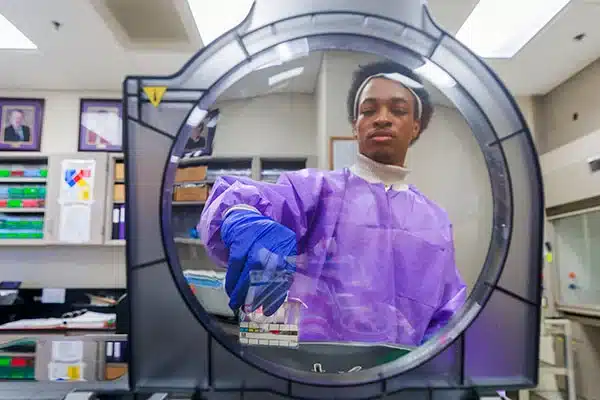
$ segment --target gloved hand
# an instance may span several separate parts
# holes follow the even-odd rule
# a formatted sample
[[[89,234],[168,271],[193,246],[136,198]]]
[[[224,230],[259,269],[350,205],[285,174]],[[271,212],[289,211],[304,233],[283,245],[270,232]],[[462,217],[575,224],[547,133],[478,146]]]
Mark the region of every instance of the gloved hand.
[[[225,245],[229,250],[229,258],[225,286],[226,291],[230,298],[229,306],[232,310],[236,310],[243,306],[247,306],[251,309],[244,311],[251,312],[263,305],[263,315],[269,316],[275,313],[284,302],[288,291],[293,281],[293,275],[296,269],[295,260],[297,253],[296,233],[277,222],[254,211],[246,210],[234,210],[229,213],[221,225],[221,237]],[[262,284],[254,286],[250,298],[246,300],[250,284],[251,271],[260,271],[263,277]]]

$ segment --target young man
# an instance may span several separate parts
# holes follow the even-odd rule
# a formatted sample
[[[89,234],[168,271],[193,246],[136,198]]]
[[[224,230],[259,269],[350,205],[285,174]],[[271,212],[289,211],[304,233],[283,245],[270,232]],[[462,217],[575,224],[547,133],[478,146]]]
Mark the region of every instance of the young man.
[[[265,315],[272,315],[287,298],[302,301],[299,341],[390,343],[411,346],[417,345],[446,324],[465,300],[466,288],[455,265],[454,250],[451,224],[446,213],[412,186],[403,182],[409,171],[404,165],[407,150],[427,127],[433,112],[431,101],[419,78],[408,68],[389,62],[380,62],[361,67],[355,73],[348,97],[348,115],[359,144],[358,160],[352,168],[339,171],[322,171],[309,169],[283,174],[276,185],[248,179],[225,177],[216,182],[203,212],[198,229],[211,257],[227,267],[226,288],[232,309],[261,307]],[[248,305],[247,299],[250,271],[258,271],[271,278]]]

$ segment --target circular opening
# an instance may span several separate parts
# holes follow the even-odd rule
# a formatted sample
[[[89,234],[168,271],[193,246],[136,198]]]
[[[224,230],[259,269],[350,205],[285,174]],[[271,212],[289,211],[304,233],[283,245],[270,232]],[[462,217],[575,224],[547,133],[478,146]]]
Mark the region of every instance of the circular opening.
[[[238,356],[272,374],[303,383],[348,385],[375,381],[398,374],[418,366],[439,353],[457,338],[473,319],[487,300],[493,286],[501,273],[510,239],[512,214],[510,180],[501,146],[493,146],[493,139],[498,139],[491,125],[466,91],[448,74],[439,66],[400,47],[391,47],[387,42],[370,38],[339,35],[316,36],[282,43],[259,54],[225,74],[209,91],[192,111],[183,113],[184,124],[172,151],[173,156],[180,157],[185,154],[180,163],[180,167],[207,166],[204,170],[196,168],[197,173],[206,174],[200,185],[191,185],[192,189],[183,192],[200,194],[199,200],[191,200],[187,197],[163,198],[163,238],[174,238],[177,244],[186,246],[185,252],[201,252],[206,250],[197,241],[207,244],[209,238],[201,234],[210,232],[209,225],[214,220],[221,229],[223,212],[237,204],[226,204],[226,210],[214,206],[216,195],[212,194],[207,207],[213,207],[213,217],[206,217],[210,213],[201,208],[206,206],[189,202],[203,202],[202,197],[207,195],[208,188],[201,185],[214,182],[210,173],[216,170],[223,172],[225,164],[234,165],[236,170],[245,172],[236,177],[219,182],[221,193],[235,185],[247,186],[251,189],[261,186],[253,204],[243,204],[255,208],[243,210],[238,213],[242,222],[256,218],[269,226],[275,232],[271,235],[280,241],[264,241],[253,256],[264,268],[259,272],[255,269],[252,275],[248,274],[247,286],[259,286],[263,283],[277,282],[275,286],[267,284],[269,291],[262,294],[270,294],[283,287],[288,300],[296,299],[300,301],[286,301],[285,306],[276,310],[286,310],[283,315],[275,314],[271,317],[283,317],[283,321],[265,320],[265,315],[246,315],[242,306],[253,303],[244,295],[237,304],[233,313],[223,305],[234,291],[237,281],[227,282],[227,275],[207,274],[201,276],[188,273],[185,278],[181,269],[188,269],[180,254],[169,251],[169,262],[182,294],[197,317],[221,343]],[[454,132],[456,140],[471,141],[467,150],[460,147],[461,154],[450,154],[457,146],[427,138],[428,132],[424,130],[421,137],[410,146],[409,152],[422,151],[421,157],[415,158],[412,165],[428,165],[436,156],[425,156],[436,145],[437,158],[452,157],[457,165],[439,165],[437,185],[431,185],[431,192],[437,191],[438,202],[450,201],[451,193],[458,195],[464,193],[474,194],[474,190],[481,190],[477,195],[466,198],[462,195],[453,199],[458,202],[452,205],[460,219],[453,221],[450,213],[410,184],[403,190],[394,186],[397,182],[387,185],[383,182],[370,182],[367,176],[358,176],[357,184],[380,188],[381,199],[371,193],[367,197],[360,190],[354,194],[351,190],[356,173],[349,169],[337,175],[332,186],[325,191],[333,192],[333,186],[341,185],[340,196],[332,196],[328,199],[317,196],[311,208],[309,200],[300,201],[305,208],[300,209],[297,205],[283,204],[276,213],[272,198],[262,205],[261,190],[272,191],[274,197],[284,197],[298,201],[297,197],[314,195],[317,188],[323,189],[323,180],[305,190],[289,191],[289,180],[304,178],[313,181],[318,174],[305,172],[284,175],[285,183],[280,176],[279,185],[271,186],[267,183],[252,183],[249,179],[260,181],[261,176],[255,176],[258,170],[254,163],[258,157],[259,166],[268,166],[269,156],[261,154],[239,157],[234,156],[233,152],[219,156],[219,139],[222,131],[232,127],[226,128],[227,118],[241,117],[251,102],[245,99],[253,96],[253,89],[250,84],[261,79],[252,79],[255,73],[265,78],[275,67],[280,73],[288,73],[283,83],[271,78],[268,91],[270,96],[279,95],[278,107],[289,103],[289,90],[304,73],[294,62],[310,60],[314,52],[326,52],[320,57],[321,69],[319,73],[323,74],[323,59],[328,59],[330,52],[341,48],[367,52],[372,57],[378,54],[396,62],[414,73],[418,69],[417,77],[422,80],[425,87],[411,86],[411,82],[397,76],[384,76],[383,84],[379,89],[373,84],[360,87],[356,102],[360,105],[367,99],[363,92],[371,93],[375,103],[388,104],[387,111],[393,114],[394,110],[389,100],[397,95],[389,92],[391,87],[406,94],[407,110],[397,110],[405,115],[422,116],[424,108],[422,90],[426,90],[437,102],[446,101],[446,118],[455,118],[465,129],[462,133]],[[405,225],[401,229],[386,222],[400,219],[389,205],[387,219],[374,215],[382,212],[370,206],[373,199],[380,202],[387,200],[390,193],[405,199],[410,195],[411,207],[417,203],[430,205],[426,212],[423,207],[414,220],[424,224],[418,227],[414,224],[412,231]],[[253,329],[258,325],[270,324],[279,325],[274,330],[281,334],[281,327],[290,328],[287,332],[293,341],[293,335],[298,336],[299,348],[290,349],[272,345],[261,346],[260,341],[273,340],[271,336],[261,339],[260,334],[269,334],[274,332],[255,332],[256,346],[239,342],[240,327]],[[222,317],[234,318],[234,326],[228,337],[224,332],[224,324],[215,321],[209,314],[215,314],[215,310],[199,292],[199,287],[210,286],[214,289],[225,286],[225,291],[220,291]],[[337,120],[345,120],[347,136],[351,136],[352,129],[361,130],[355,120],[351,122],[341,110],[347,110],[347,95],[350,88],[335,83],[336,73],[331,75],[330,88],[344,92],[340,98],[343,104],[337,111]],[[204,221],[194,233],[192,227],[180,228],[172,218],[178,218],[176,208],[192,206],[190,213],[200,221],[200,214],[204,213]],[[469,271],[469,284],[465,283],[464,273],[456,267],[456,256],[480,258],[478,267],[483,264],[485,268]],[[410,283],[400,278],[394,280],[396,271],[389,261],[406,259],[410,253],[414,259],[404,264],[413,268]],[[441,265],[441,260],[445,254],[451,254],[443,279],[425,275],[422,266]],[[302,344],[303,324],[306,320],[302,314],[306,310],[324,310],[309,315],[318,329],[304,330],[307,340]],[[177,181],[176,173],[181,173],[173,167],[165,174],[165,186],[188,186]],[[410,243],[411,238],[418,237],[412,245],[399,250],[394,246],[381,246],[393,239],[397,239],[398,232],[403,233],[401,243]],[[370,291],[372,295],[379,295],[380,299],[399,298],[410,306],[403,309],[401,303],[365,300],[364,293]],[[329,232],[312,238],[308,232],[315,232],[315,226],[306,224],[306,220],[321,221]],[[220,96],[241,97],[242,105],[237,108],[228,108],[222,105],[226,100],[219,100]],[[331,152],[346,148],[353,140],[341,139],[340,144],[329,134]],[[322,302],[323,294],[343,281],[350,282],[344,289]],[[354,268],[337,269],[333,277],[323,274],[324,266],[353,264]],[[214,237],[216,242],[227,240],[236,241],[242,234],[238,231],[229,239],[223,239],[223,233],[218,229]],[[324,204],[328,207],[336,207],[337,211],[318,215],[313,212],[320,207],[317,203]],[[264,232],[250,230],[247,234],[248,242],[265,237]],[[294,271],[294,286],[303,281],[295,296],[289,295],[299,288],[287,285],[290,270]],[[291,232],[289,239],[294,244],[283,250],[280,238]],[[463,246],[456,246],[456,227],[468,233],[461,237]],[[437,213],[437,226],[430,221],[423,222],[423,216],[431,216],[432,209]],[[299,158],[288,155],[273,157],[273,161],[281,160],[295,161]],[[359,253],[364,260],[373,259],[366,265],[358,260],[346,260]],[[365,62],[359,62],[347,71],[346,79]],[[381,164],[386,164],[371,148],[369,155]],[[378,262],[392,271],[391,275],[386,275],[378,268]],[[239,122],[236,135],[248,128],[247,123]],[[315,260],[320,260],[317,266],[321,271],[316,275],[311,269]],[[432,289],[420,291],[415,289],[422,286],[425,279]],[[422,321],[413,314],[428,311],[428,316]],[[325,116],[317,114],[317,124],[329,122]],[[259,121],[267,131],[271,129],[266,117]],[[472,106],[468,121],[459,116]],[[212,262],[217,259],[218,249],[212,247]],[[322,286],[324,278],[333,279],[334,284]],[[432,119],[430,130],[434,129],[435,124],[441,125],[441,120]],[[351,287],[364,296],[351,297],[354,293],[347,289]],[[345,167],[344,161],[334,161],[334,167]],[[437,310],[443,310],[439,315],[440,323],[435,327]],[[420,246],[423,250],[420,256],[415,256],[415,249]],[[205,150],[194,148],[198,142],[203,142]],[[362,118],[367,118],[370,110],[361,110]],[[424,239],[424,231],[432,232],[432,238]],[[332,94],[320,93],[321,98],[333,98]],[[284,215],[294,215],[287,223],[283,221]],[[372,143],[385,143],[387,139],[374,139]],[[291,120],[288,125],[291,130],[298,121]],[[245,147],[241,139],[230,142]],[[267,116],[271,110],[266,106],[262,111]],[[480,239],[486,236],[482,232],[491,236],[490,241]],[[230,262],[228,253],[221,264]],[[278,274],[283,264],[286,274]],[[334,114],[339,102],[335,105],[329,113]],[[260,303],[264,306],[277,302],[272,301]],[[336,246],[345,249],[341,253],[335,250]],[[247,258],[250,248],[241,253]],[[357,132],[358,136],[368,137],[366,133]],[[450,171],[454,173],[454,179],[448,179]],[[365,238],[377,239],[365,244]],[[362,318],[357,318],[359,311],[363,309]],[[397,129],[393,121],[389,129]],[[467,286],[471,295],[466,299]],[[178,232],[188,237],[177,237]],[[437,104],[438,111],[445,107]],[[361,285],[366,280],[371,285]],[[338,313],[331,317],[331,310]],[[465,153],[473,157],[465,159]],[[385,253],[392,254],[386,260]],[[294,332],[293,326],[297,326],[298,332]],[[244,269],[243,261],[238,268]],[[269,136],[264,136],[264,141],[269,140]],[[205,262],[210,257],[204,254]],[[274,299],[272,295],[262,297]],[[263,143],[255,143],[259,148]],[[471,246],[474,241],[479,246]],[[170,251],[174,246],[166,246]],[[450,360],[455,355],[449,353]],[[464,203],[459,205],[457,198]],[[424,175],[422,182],[428,180]],[[390,281],[396,286],[391,288]],[[456,168],[462,162],[462,168]],[[487,170],[484,174],[475,174]],[[474,212],[480,219],[474,218]],[[291,270],[288,264],[294,264]],[[327,273],[333,270],[325,268]],[[266,270],[268,279],[264,279]],[[474,150],[477,143],[479,150]],[[276,301],[282,296],[275,296]],[[255,210],[260,212],[252,215]],[[282,59],[282,53],[287,55]],[[382,100],[387,95],[388,100]]]

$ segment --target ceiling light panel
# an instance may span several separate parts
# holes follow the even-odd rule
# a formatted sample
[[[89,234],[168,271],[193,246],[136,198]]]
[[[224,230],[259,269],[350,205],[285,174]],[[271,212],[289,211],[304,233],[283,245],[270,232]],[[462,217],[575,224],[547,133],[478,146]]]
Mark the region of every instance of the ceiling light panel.
[[[243,21],[252,6],[253,0],[187,0],[190,9],[203,43],[205,47],[226,32],[233,28]]]
[[[5,17],[0,13],[0,49],[21,50],[34,50],[38,47],[13,24]]]
[[[479,56],[485,58],[511,58],[516,54],[536,35],[568,4],[571,0],[480,0],[456,35],[457,39],[468,47]]]

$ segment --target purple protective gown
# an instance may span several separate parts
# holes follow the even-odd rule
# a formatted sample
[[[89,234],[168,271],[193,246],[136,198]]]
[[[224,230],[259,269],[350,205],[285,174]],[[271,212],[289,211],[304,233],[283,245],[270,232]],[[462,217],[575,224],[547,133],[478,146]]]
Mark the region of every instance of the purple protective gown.
[[[298,240],[297,272],[289,296],[303,301],[307,307],[302,309],[299,331],[299,341],[319,341],[384,343],[411,346],[419,345],[425,338],[444,326],[465,300],[466,288],[455,265],[454,250],[451,224],[446,213],[411,185],[404,191],[387,190],[383,184],[370,183],[346,169],[338,171],[304,170],[282,174],[276,185],[243,178],[223,177],[216,182],[205,207],[198,228],[210,257],[223,266],[227,265],[228,253],[220,238],[220,226],[224,212],[235,205],[248,205],[296,232]]]

